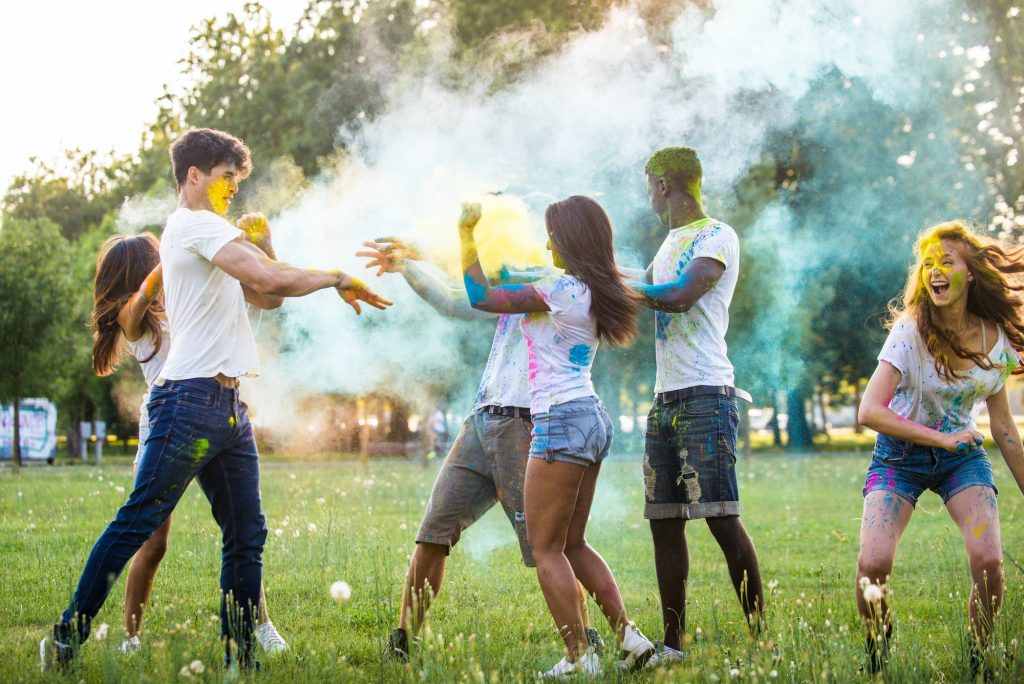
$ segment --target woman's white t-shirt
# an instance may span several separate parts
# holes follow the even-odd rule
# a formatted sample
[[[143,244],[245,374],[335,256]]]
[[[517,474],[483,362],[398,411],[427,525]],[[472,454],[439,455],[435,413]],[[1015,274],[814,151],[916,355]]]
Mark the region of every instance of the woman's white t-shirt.
[[[142,336],[134,341],[126,340],[130,352],[139,362],[146,382],[147,388],[152,386],[159,376],[164,366],[170,348],[169,329],[166,319],[159,320],[161,344],[155,355],[153,353],[156,346],[156,339],[151,331],[147,328]]]
[[[937,372],[933,357],[928,351],[912,318],[905,316],[896,321],[877,359],[886,362],[900,370],[901,378],[888,407],[901,417],[944,433],[950,433],[976,428],[976,419],[984,401],[1000,391],[1011,372],[1019,366],[1020,360],[1001,327],[988,357],[995,367],[986,370],[976,366],[967,371],[955,382],[949,382]]]
[[[591,315],[591,292],[583,282],[571,275],[556,275],[544,278],[531,284],[548,306],[549,312],[534,312],[524,316],[521,325],[528,352],[528,375],[530,391],[530,410],[534,415],[547,413],[551,406],[564,403],[571,400],[595,395],[591,377],[591,369],[598,346],[596,319]]]

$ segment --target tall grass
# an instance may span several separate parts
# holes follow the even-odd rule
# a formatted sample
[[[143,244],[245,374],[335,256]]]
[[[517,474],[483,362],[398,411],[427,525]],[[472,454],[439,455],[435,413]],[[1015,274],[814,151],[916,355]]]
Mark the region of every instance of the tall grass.
[[[561,657],[560,645],[532,571],[522,567],[511,527],[497,508],[468,531],[451,556],[441,595],[432,608],[430,621],[407,666],[382,659],[381,652],[395,621],[405,569],[436,470],[404,463],[307,463],[275,461],[264,465],[263,493],[270,534],[264,558],[264,578],[273,621],[292,646],[287,655],[261,657],[262,669],[252,679],[271,681],[529,682]],[[834,455],[799,458],[758,455],[740,464],[743,518],[757,546],[768,597],[768,630],[760,644],[751,641],[719,549],[701,521],[687,524],[692,562],[688,590],[688,661],[639,675],[620,675],[607,655],[605,681],[864,681],[864,638],[852,599],[865,457]],[[132,473],[127,465],[25,469],[19,476],[0,471],[0,681],[40,681],[36,645],[68,600],[90,547],[125,496]],[[224,677],[217,619],[220,535],[198,486],[189,489],[174,516],[168,554],[160,570],[143,629],[143,651],[129,658],[119,654],[124,578],[118,581],[94,625],[109,624],[107,638],[86,643],[79,662],[68,681],[219,681]],[[892,657],[884,677],[890,681],[967,681],[966,610],[969,576],[961,538],[935,494],[924,495],[900,547],[892,583],[896,628]],[[643,519],[640,462],[625,459],[608,461],[602,474],[588,537],[614,570],[632,617],[651,638],[658,638],[660,613],[649,532]],[[1006,560],[1007,597],[996,627],[997,681],[1024,681],[1024,568]],[[1024,559],[1024,500],[996,455],[1004,547],[1014,560]],[[347,580],[354,592],[349,602],[332,601],[328,589],[335,580]],[[613,640],[595,605],[590,612],[607,643]]]

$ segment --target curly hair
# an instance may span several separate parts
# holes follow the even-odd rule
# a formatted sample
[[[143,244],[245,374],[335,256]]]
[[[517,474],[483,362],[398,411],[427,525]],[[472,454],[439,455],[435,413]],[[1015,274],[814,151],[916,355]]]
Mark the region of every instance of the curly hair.
[[[950,383],[959,380],[963,375],[950,365],[949,349],[959,358],[972,360],[978,367],[988,370],[995,367],[986,353],[974,352],[964,348],[956,332],[942,327],[937,316],[937,308],[929,296],[923,265],[929,246],[941,241],[952,243],[974,277],[967,289],[967,310],[983,320],[994,323],[1002,328],[1014,349],[1019,353],[1024,349],[1024,297],[1020,295],[1024,288],[1024,248],[978,235],[962,221],[955,220],[934,225],[920,234],[914,246],[915,262],[910,268],[901,301],[890,301],[887,327],[891,328],[902,315],[914,320],[927,349],[935,360],[936,371]],[[1015,374],[1024,373],[1024,367],[1018,366],[1011,371]]]
[[[667,178],[679,187],[685,189],[694,197],[699,196],[702,177],[702,164],[695,150],[688,147],[668,147],[657,151],[650,158],[645,167],[645,173],[658,178]]]
[[[208,174],[214,166],[225,163],[235,164],[239,179],[243,179],[251,173],[252,165],[249,149],[242,140],[222,131],[206,128],[197,128],[189,130],[172,143],[169,151],[172,163],[172,169],[179,190],[184,185],[189,168],[194,167]]]

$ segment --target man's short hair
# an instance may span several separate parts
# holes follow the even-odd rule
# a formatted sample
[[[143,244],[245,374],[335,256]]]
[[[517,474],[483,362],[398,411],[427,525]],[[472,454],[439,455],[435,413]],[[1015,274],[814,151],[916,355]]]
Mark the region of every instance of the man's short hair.
[[[645,167],[645,172],[650,175],[661,178],[667,178],[675,184],[695,196],[699,194],[702,177],[702,165],[695,150],[687,147],[668,147],[657,151],[650,158]]]
[[[184,185],[189,168],[193,166],[207,174],[216,166],[226,163],[234,163],[239,179],[243,179],[249,175],[252,167],[249,148],[239,139],[222,131],[206,128],[195,128],[187,131],[171,144],[170,153],[173,171],[178,189]]]

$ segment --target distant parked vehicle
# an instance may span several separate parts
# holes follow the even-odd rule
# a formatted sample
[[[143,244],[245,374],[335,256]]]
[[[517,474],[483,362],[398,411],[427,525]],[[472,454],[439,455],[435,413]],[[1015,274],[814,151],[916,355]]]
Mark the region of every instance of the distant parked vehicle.
[[[49,399],[40,398],[20,400],[19,412],[21,456],[22,462],[33,461],[44,461],[52,465],[55,459],[57,440],[56,426],[57,408]],[[14,405],[6,405],[0,408],[0,460],[11,460],[13,456],[14,430]]]

